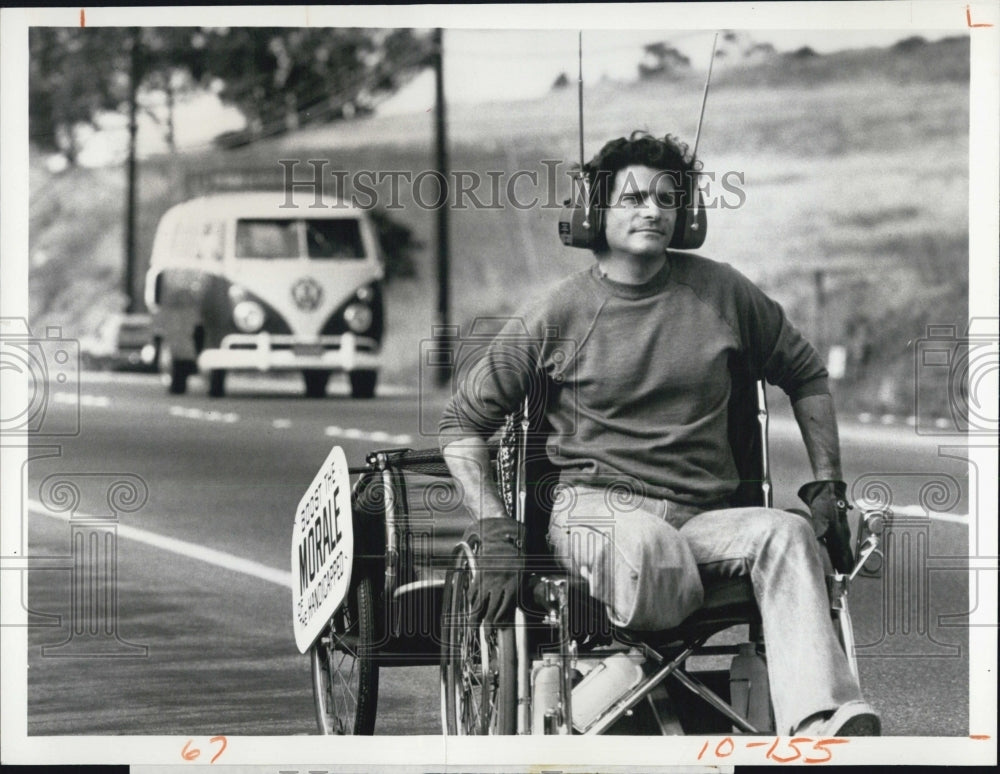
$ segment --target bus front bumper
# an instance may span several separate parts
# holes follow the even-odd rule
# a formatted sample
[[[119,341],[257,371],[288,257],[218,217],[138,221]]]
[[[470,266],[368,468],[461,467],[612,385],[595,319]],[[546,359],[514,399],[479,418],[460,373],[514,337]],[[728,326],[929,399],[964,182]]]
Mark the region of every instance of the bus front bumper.
[[[380,364],[379,341],[349,333],[309,340],[289,335],[262,334],[231,334],[224,337],[219,348],[207,349],[200,353],[197,361],[199,370],[252,370],[265,371],[314,369],[336,371],[377,370]]]

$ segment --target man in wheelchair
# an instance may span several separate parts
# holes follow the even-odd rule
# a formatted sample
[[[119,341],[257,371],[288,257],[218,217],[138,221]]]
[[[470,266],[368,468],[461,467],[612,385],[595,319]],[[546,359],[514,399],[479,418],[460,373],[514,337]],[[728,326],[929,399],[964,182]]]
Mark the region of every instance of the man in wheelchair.
[[[805,736],[879,735],[880,719],[865,702],[831,622],[821,543],[836,571],[849,573],[854,566],[835,414],[824,365],[815,350],[790,323],[779,305],[732,267],[686,252],[704,239],[705,221],[694,183],[695,161],[677,140],[635,133],[607,143],[583,170],[584,227],[591,229],[595,263],[542,293],[510,320],[480,360],[466,371],[442,417],[440,428],[444,458],[475,521],[469,528],[481,543],[480,569],[470,590],[475,615],[489,623],[510,621],[524,564],[525,527],[510,518],[491,475],[488,440],[528,398],[547,423],[545,454],[559,476],[546,538],[559,563],[588,586],[615,625],[640,632],[674,628],[702,605],[706,586],[742,575],[750,578],[767,645],[767,671],[777,733]],[[767,507],[736,507],[742,482],[730,442],[732,397],[753,394],[746,387],[763,378],[789,395],[815,477],[798,491],[812,518]]]

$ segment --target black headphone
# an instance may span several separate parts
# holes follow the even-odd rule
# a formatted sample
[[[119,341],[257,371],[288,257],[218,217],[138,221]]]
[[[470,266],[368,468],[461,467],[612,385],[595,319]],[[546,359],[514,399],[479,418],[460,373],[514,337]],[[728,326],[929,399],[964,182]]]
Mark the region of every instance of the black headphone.
[[[596,187],[592,186],[583,172],[578,172],[574,186],[576,191],[575,200],[566,199],[558,221],[559,236],[564,245],[594,250],[599,243],[604,226],[604,211],[596,202]],[[678,210],[676,223],[668,248],[682,250],[696,249],[702,246],[707,234],[707,218],[702,195],[697,183],[698,173],[693,171],[686,174],[684,206]],[[697,210],[690,205],[697,200]],[[697,169],[696,162],[692,162],[692,169]]]

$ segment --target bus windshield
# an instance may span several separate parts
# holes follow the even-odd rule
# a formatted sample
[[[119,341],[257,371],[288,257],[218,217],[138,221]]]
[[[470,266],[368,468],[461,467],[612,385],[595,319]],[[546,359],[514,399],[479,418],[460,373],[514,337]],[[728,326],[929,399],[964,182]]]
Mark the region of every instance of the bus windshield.
[[[296,258],[304,255],[311,259],[323,260],[364,259],[365,253],[359,221],[353,218],[338,218],[334,219],[244,219],[236,222],[236,258],[271,259]]]
[[[292,220],[276,220],[256,219],[252,220],[239,220],[236,227],[235,254],[237,258],[269,259],[296,258],[301,254],[299,243],[299,222]]]
[[[308,256],[314,259],[361,259],[365,257],[361,236],[359,221],[355,219],[340,218],[327,220],[313,219],[304,221],[306,231]]]

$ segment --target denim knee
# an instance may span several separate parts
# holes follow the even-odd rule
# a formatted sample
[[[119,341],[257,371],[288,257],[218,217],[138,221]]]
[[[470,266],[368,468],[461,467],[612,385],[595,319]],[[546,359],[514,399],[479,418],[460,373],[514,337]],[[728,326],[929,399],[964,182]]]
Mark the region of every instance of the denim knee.
[[[748,523],[754,524],[758,533],[759,546],[765,543],[775,546],[791,548],[799,546],[808,547],[815,542],[815,535],[811,520],[795,513],[778,509],[768,508],[756,508],[749,515]]]

